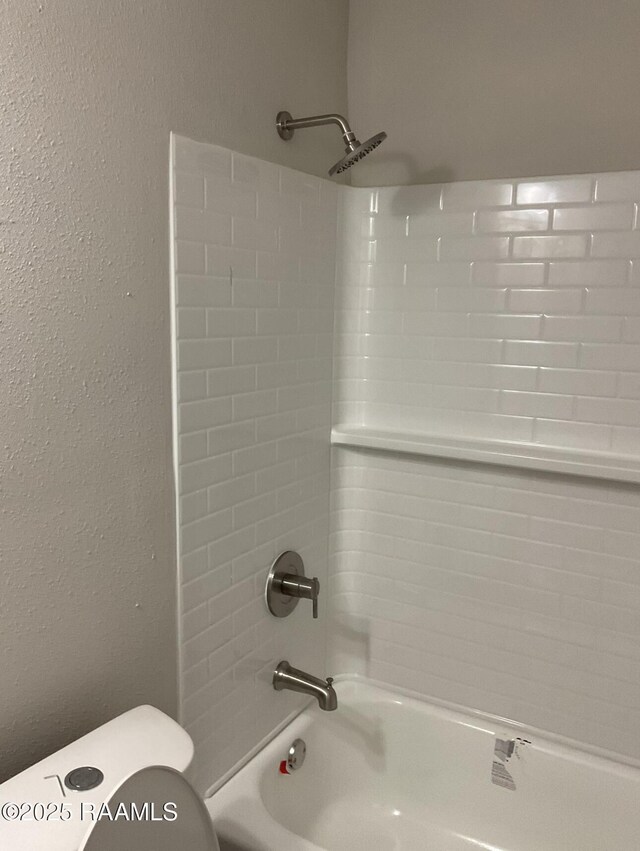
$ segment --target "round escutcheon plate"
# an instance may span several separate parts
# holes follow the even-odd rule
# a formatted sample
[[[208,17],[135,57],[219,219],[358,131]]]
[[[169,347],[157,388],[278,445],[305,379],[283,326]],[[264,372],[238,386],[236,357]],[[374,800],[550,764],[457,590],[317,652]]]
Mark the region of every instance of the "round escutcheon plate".
[[[285,551],[276,558],[269,571],[265,588],[265,601],[270,612],[276,617],[281,618],[286,617],[294,611],[299,601],[299,597],[292,597],[282,592],[282,578],[288,574],[304,576],[304,564],[300,555],[294,551]]]

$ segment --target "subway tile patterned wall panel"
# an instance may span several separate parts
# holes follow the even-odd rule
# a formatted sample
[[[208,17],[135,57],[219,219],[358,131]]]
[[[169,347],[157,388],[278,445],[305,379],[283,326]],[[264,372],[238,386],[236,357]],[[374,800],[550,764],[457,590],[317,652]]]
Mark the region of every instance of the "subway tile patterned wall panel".
[[[632,455],[640,454],[640,172],[532,180],[347,190],[342,211],[342,232],[358,235],[341,247],[337,292],[335,422],[396,431],[497,438]],[[632,485],[352,449],[334,449],[330,666],[521,722],[639,759],[640,685],[640,489]]]
[[[300,696],[271,690],[273,665],[282,658],[320,675],[325,673],[325,617],[312,621],[311,606],[302,602],[292,616],[280,622],[268,614],[262,595],[270,561],[283,549],[299,549],[310,575],[317,575],[326,588],[329,509],[329,479],[336,228],[338,187],[325,181],[217,147],[172,136],[173,235],[177,422],[181,668],[181,718],[197,746],[192,778],[202,790],[216,782],[304,701]]]
[[[337,421],[400,430],[524,441],[589,450],[640,454],[640,172],[545,179],[525,182],[487,181],[443,185],[346,190],[344,197],[343,233],[358,235],[343,246],[338,300]]]
[[[470,464],[371,453],[365,450],[334,449],[332,612],[329,664],[336,670],[352,672],[426,695],[503,717],[640,760],[640,561],[640,490],[637,486]]]

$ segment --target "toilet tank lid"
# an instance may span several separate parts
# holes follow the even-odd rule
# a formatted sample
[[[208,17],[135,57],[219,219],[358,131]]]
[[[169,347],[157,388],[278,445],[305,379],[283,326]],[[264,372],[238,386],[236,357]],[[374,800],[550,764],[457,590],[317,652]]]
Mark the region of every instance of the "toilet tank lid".
[[[99,808],[128,777],[144,768],[157,765],[169,766],[183,773],[193,758],[193,743],[187,732],[171,718],[152,706],[140,706],[117,717],[0,785],[0,807],[9,804],[46,804],[53,817],[48,820],[36,817],[42,815],[22,809],[24,817],[11,820],[0,818],[0,848],[15,851],[76,851],[89,825],[80,818],[82,804],[94,804]],[[65,785],[65,779],[74,770],[83,767],[97,768],[104,778],[96,787],[82,791],[72,790]],[[73,817],[59,821],[55,817],[56,811],[63,813],[62,804]],[[92,781],[99,776],[94,772],[88,772]]]

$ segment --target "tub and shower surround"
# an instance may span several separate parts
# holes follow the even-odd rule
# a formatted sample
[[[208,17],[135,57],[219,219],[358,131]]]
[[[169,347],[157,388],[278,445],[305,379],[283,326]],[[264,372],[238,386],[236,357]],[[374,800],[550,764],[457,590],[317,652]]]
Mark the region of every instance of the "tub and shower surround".
[[[508,180],[345,191],[342,232],[356,235],[342,250],[337,296],[332,539],[332,611],[328,666],[531,725],[640,760],[636,731],[640,718],[640,236],[638,225],[640,172],[515,181]]]
[[[342,187],[220,148],[173,137],[172,173],[180,571],[181,718],[197,744],[193,778],[202,789],[218,781],[305,702],[301,696],[271,691],[272,665],[282,658],[317,674],[362,674],[401,688],[505,717],[638,759],[636,730],[640,719],[640,489],[640,284],[639,175],[635,173],[376,189]],[[322,584],[319,621],[302,605],[284,622],[268,616],[261,592],[270,561],[284,548],[297,548]],[[332,365],[334,420],[331,595],[327,586]],[[335,359],[332,363],[336,253],[338,261]],[[325,654],[326,610],[331,609],[329,653]]]
[[[329,182],[217,147],[174,136],[172,142],[172,237],[175,311],[177,480],[178,484],[181,720],[193,738],[197,754],[192,777],[202,790],[218,780],[305,701],[299,694],[274,692],[270,686],[274,659],[289,658],[293,664],[321,674],[325,661],[325,619],[312,620],[310,607],[301,606],[284,622],[269,616],[262,596],[269,563],[284,549],[296,549],[303,555],[308,575],[318,575],[326,594],[329,492],[333,306],[338,188]]]

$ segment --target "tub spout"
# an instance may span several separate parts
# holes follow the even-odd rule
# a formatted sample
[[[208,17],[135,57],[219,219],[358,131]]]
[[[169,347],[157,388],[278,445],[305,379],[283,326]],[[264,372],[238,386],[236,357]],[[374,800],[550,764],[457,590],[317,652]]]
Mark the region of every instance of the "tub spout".
[[[320,679],[303,671],[293,668],[287,661],[283,660],[278,664],[273,677],[273,685],[275,690],[290,690],[310,695],[316,698],[321,710],[330,711],[337,709],[337,695],[332,685],[333,679],[330,677],[325,680]]]

